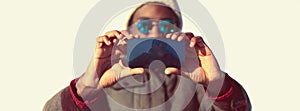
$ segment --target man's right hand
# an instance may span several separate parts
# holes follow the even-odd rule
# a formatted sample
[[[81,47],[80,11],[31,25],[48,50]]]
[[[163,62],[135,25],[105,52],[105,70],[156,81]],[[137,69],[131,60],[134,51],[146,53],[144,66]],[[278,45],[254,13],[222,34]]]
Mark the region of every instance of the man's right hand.
[[[85,100],[90,100],[94,98],[99,93],[102,88],[110,86],[115,83],[121,78],[132,75],[139,74],[143,74],[145,69],[141,68],[136,68],[132,69],[123,65],[121,61],[112,64],[111,61],[111,56],[114,44],[118,43],[118,42],[126,36],[128,38],[132,38],[132,36],[127,36],[129,35],[127,31],[120,31],[114,30],[106,33],[102,36],[99,36],[96,41],[96,48],[95,48],[93,57],[86,71],[79,79],[76,84],[77,94],[83,98]],[[126,49],[126,43],[123,43],[123,49]]]

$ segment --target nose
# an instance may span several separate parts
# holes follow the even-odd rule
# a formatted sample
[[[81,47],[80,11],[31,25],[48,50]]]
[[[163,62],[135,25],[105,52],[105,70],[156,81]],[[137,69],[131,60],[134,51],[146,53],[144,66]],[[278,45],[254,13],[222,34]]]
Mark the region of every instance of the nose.
[[[159,38],[163,36],[163,34],[160,30],[158,24],[153,24],[153,25],[150,31],[149,32],[148,37],[157,38]]]

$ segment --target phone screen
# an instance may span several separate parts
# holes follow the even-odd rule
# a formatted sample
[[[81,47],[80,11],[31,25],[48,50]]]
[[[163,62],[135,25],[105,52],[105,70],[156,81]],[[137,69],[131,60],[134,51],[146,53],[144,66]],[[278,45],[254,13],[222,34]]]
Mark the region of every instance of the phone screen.
[[[129,39],[127,42],[127,62],[129,67],[131,68],[135,68],[139,67],[148,68],[149,64],[151,64],[152,61],[156,60],[160,60],[167,67],[173,67],[180,68],[182,62],[183,64],[185,60],[185,46],[184,42],[180,42],[173,40],[165,38],[138,38],[136,39]]]

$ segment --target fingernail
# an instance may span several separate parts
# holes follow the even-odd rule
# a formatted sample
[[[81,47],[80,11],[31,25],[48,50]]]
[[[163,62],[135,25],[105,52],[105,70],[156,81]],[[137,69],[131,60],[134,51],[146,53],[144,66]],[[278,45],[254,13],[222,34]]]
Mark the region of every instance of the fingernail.
[[[139,35],[137,34],[134,35],[135,38],[139,38]]]
[[[164,71],[166,75],[169,75],[171,73],[167,70]]]
[[[117,41],[117,39],[115,39],[114,38],[113,43],[116,43]]]
[[[190,42],[190,47],[194,47],[195,43],[194,42]]]
[[[125,35],[124,34],[120,34],[120,38],[123,38]]]
[[[179,37],[178,40],[179,42],[183,40],[183,37]]]
[[[166,38],[170,38],[171,36],[170,35],[172,34],[168,34],[167,33]]]

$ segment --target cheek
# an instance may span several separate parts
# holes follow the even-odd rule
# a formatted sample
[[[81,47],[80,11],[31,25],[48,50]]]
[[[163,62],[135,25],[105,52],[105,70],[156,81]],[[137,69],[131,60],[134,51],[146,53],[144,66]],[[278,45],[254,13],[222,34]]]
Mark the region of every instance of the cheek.
[[[138,31],[137,31],[136,35],[138,35],[138,38],[150,38],[148,36]]]
[[[163,37],[162,34],[158,34],[154,33],[156,34],[150,33],[146,35],[138,31],[136,31],[138,32],[134,34],[139,36],[137,37],[140,38],[159,38]]]
[[[131,27],[130,30],[130,34],[134,36],[136,38],[147,38],[148,36],[140,32],[137,28],[133,27]]]

